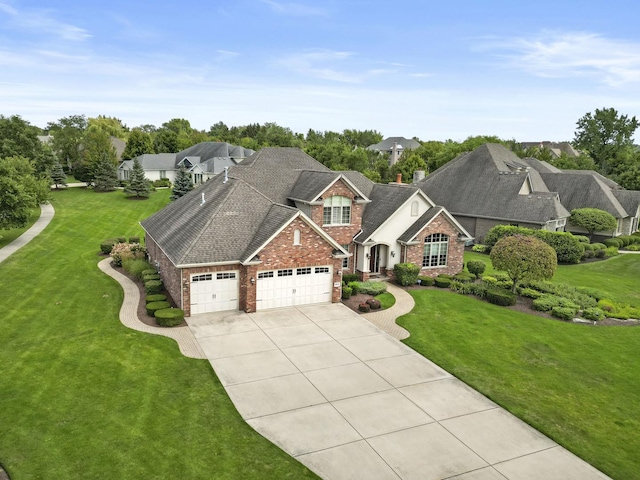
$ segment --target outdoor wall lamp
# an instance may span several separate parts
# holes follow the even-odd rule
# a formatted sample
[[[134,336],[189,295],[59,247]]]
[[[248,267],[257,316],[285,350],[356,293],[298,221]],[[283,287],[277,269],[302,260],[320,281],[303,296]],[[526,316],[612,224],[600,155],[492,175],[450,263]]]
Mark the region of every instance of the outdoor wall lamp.
[[[395,257],[396,254],[395,251],[391,251],[390,253],[392,257]]]
[[[255,284],[255,279],[256,278],[252,277],[250,278],[250,282],[252,285]]]

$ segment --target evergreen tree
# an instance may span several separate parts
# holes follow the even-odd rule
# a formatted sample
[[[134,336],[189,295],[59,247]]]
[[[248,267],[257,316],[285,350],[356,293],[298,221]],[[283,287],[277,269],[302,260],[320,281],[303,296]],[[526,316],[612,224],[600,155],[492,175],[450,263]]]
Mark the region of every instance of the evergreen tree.
[[[94,182],[95,190],[103,192],[115,190],[118,182],[117,175],[117,171],[116,167],[111,160],[108,155],[104,154],[95,165],[94,174]]]
[[[51,181],[55,186],[56,190],[61,186],[67,187],[66,175],[61,164],[56,159],[56,161],[51,171]]]
[[[130,179],[124,190],[124,193],[130,196],[134,196],[137,198],[148,198],[150,194],[150,190],[149,183],[145,177],[144,171],[137,157],[133,162],[133,167]]]
[[[183,165],[180,168],[176,176],[173,189],[172,194],[170,198],[172,201],[177,199],[183,196],[193,189],[194,187],[191,177],[189,173]]]

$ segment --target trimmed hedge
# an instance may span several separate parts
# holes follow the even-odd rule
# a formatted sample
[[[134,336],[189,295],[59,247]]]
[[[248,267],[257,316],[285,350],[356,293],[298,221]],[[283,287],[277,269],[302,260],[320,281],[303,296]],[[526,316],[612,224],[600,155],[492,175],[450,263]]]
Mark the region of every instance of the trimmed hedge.
[[[543,294],[543,293],[537,290],[530,288],[519,288],[519,293],[521,296],[529,298],[534,299],[540,298]]]
[[[482,244],[474,244],[472,248],[472,251],[479,253],[485,253],[488,251],[488,247],[486,245]]]
[[[359,282],[358,290],[361,293],[369,295],[376,296],[383,293],[387,291],[387,285],[383,282],[368,281],[366,282]]]
[[[569,307],[565,307],[557,306],[551,310],[551,315],[554,317],[565,320],[571,320],[575,317],[577,313],[577,309]]]
[[[586,309],[582,312],[581,317],[588,320],[598,321],[603,320],[606,316],[604,312],[599,308],[595,307],[591,307],[591,308]]]
[[[160,280],[150,280],[152,281],[145,282],[145,290],[147,295],[161,293],[163,288],[163,282]]]
[[[179,325],[184,321],[184,312],[182,309],[174,308],[168,308],[155,311],[155,315],[156,323],[161,326],[166,327],[171,327]]]
[[[476,275],[472,273],[462,272],[457,273],[459,274],[454,275],[453,279],[463,283],[469,283],[473,282],[476,278]]]
[[[129,239],[129,243],[136,243],[140,244],[140,237],[138,236],[130,236]]]
[[[543,294],[540,298],[533,300],[532,305],[533,309],[538,311],[549,312],[553,310],[553,308],[558,307],[568,308],[578,311],[579,307],[578,305],[567,298],[549,294]]]
[[[151,302],[146,304],[146,310],[148,315],[153,316],[154,316],[154,313],[158,310],[170,308],[170,303],[166,301],[158,301],[154,302]]]
[[[153,294],[151,295],[147,295],[145,299],[145,303],[158,302],[162,301],[166,301],[167,297],[165,294]]]
[[[143,275],[143,282],[145,282],[155,280],[161,280],[161,278],[159,274],[155,273],[156,274],[151,274]]]
[[[590,243],[590,241],[589,237],[582,235],[574,235],[574,237],[579,241],[577,242],[588,244]]]
[[[357,274],[353,273],[344,273],[342,277],[342,280],[347,284],[351,283],[349,282],[354,282],[359,280],[359,278]]]
[[[347,288],[348,286],[351,290],[351,294],[353,295],[357,295],[360,291],[360,283],[362,283],[357,281],[354,281],[347,283]]]
[[[426,276],[419,276],[418,278],[418,282],[420,282],[420,285],[425,286],[433,286],[434,284],[434,280],[432,277]]]
[[[436,287],[441,288],[449,288],[452,282],[452,278],[438,276],[434,279],[434,283]]]
[[[483,274],[486,269],[486,263],[480,260],[472,260],[467,263],[467,269],[470,273],[475,275],[478,276]]]
[[[352,295],[352,288],[348,286],[343,286],[342,291],[342,299],[349,299]]]
[[[516,304],[517,299],[516,295],[509,291],[501,289],[487,289],[485,295],[486,300],[490,303],[501,306],[511,306]]]
[[[154,268],[148,268],[150,269],[146,269],[141,272],[142,275],[156,274],[158,273],[156,269]]]
[[[102,243],[101,241],[100,248],[102,253],[108,255],[110,254],[115,244],[118,243],[118,239],[114,238],[110,239],[105,239]]]
[[[420,271],[420,267],[412,263],[399,263],[394,266],[394,274],[396,279],[399,284],[403,286],[414,285],[418,278]]]

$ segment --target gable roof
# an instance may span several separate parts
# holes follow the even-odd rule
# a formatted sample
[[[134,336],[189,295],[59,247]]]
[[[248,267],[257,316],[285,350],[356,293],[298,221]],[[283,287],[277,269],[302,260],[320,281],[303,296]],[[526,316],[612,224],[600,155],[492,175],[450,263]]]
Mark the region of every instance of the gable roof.
[[[191,163],[202,163],[217,157],[226,157],[241,160],[253,154],[253,150],[237,146],[231,145],[225,142],[201,142],[175,154],[176,165],[186,157],[193,157],[199,160]]]
[[[539,173],[531,168],[506,147],[496,144],[484,144],[471,152],[462,154],[438,169],[417,184],[436,204],[443,206],[454,215],[482,217],[505,221],[522,222],[542,225],[552,219],[565,218],[571,215],[561,203],[556,191],[550,192]],[[532,192],[525,194],[520,194],[526,181],[530,184]]]
[[[311,170],[307,170],[301,172],[289,195],[290,200],[301,201],[307,203],[315,201],[329,188],[338,181],[342,180],[357,196],[361,197],[363,201],[368,201],[365,195],[350,181],[348,177],[339,172],[333,171],[327,172]]]
[[[445,215],[451,224],[457,229],[459,233],[464,235],[468,239],[470,239],[467,232],[451,214],[442,206],[434,206],[428,210],[410,227],[397,239],[402,244],[412,243],[415,239],[416,235],[426,227],[435,218],[439,215]]]
[[[389,137],[378,143],[368,146],[366,150],[371,150],[385,152],[391,151],[394,147],[394,143],[400,146],[404,149],[415,149],[421,146],[420,142],[419,142],[414,139],[407,139],[403,137]]]

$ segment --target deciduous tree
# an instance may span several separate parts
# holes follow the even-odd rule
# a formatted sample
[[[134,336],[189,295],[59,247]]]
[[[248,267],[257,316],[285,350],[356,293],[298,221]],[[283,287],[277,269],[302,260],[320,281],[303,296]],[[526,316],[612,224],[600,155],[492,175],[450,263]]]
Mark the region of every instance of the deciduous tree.
[[[47,201],[50,194],[50,188],[47,180],[36,178],[33,167],[28,159],[24,157],[9,157],[0,159],[0,229],[20,228],[26,225],[28,221],[30,210]]]
[[[557,259],[555,250],[543,241],[533,237],[517,235],[503,238],[497,242],[491,251],[490,256],[494,269],[506,272],[513,282],[512,290],[515,294],[519,282],[525,280],[540,280],[553,278],[557,265]]]
[[[64,117],[55,122],[49,122],[47,126],[49,132],[53,137],[52,146],[59,160],[70,168],[74,165],[79,163],[84,134],[88,124],[86,117],[83,115],[73,115],[68,117]]]
[[[150,134],[138,128],[134,128],[129,134],[126,145],[122,155],[123,159],[132,159],[140,155],[154,153],[153,141]]]
[[[594,208],[584,208],[580,209],[575,209],[571,211],[571,215],[569,221],[572,224],[587,230],[590,241],[595,232],[616,230],[617,225],[617,221],[615,217],[606,211]]]

